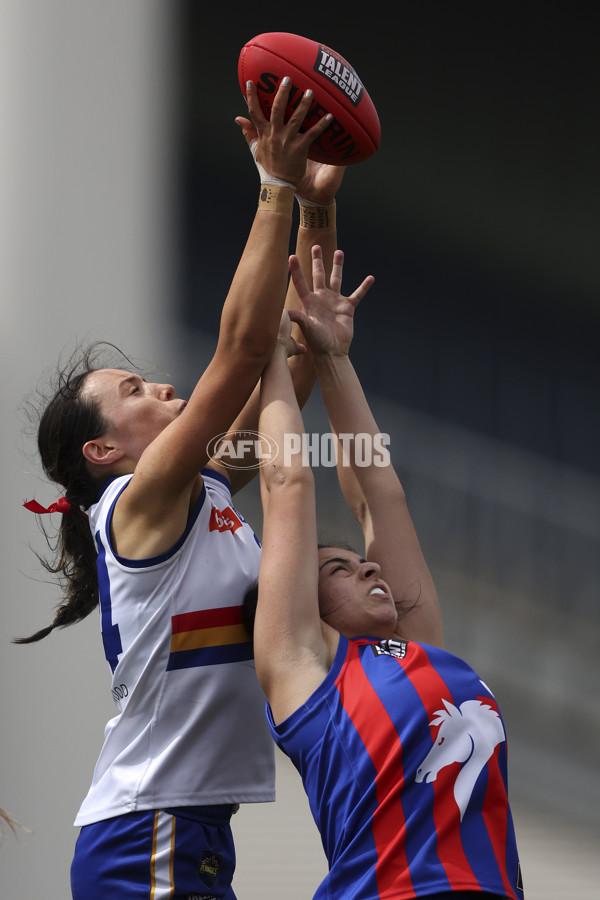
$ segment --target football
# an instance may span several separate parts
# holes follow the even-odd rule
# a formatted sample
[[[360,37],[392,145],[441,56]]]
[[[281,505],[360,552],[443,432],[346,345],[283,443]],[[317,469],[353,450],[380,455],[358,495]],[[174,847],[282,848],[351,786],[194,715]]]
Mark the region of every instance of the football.
[[[336,51],[324,44],[298,35],[282,32],[272,32],[258,35],[246,43],[240,53],[238,64],[238,77],[242,94],[246,97],[246,83],[250,80],[256,84],[259,101],[266,118],[270,116],[271,105],[282,78],[287,75],[293,81],[284,120],[288,120],[307,89],[312,89],[314,98],[303,125],[307,129],[327,113],[332,115],[331,124],[311,146],[308,155],[310,159],[329,164],[346,166],[361,162],[372,156],[379,147],[381,134],[380,122],[374,105],[355,69]]]

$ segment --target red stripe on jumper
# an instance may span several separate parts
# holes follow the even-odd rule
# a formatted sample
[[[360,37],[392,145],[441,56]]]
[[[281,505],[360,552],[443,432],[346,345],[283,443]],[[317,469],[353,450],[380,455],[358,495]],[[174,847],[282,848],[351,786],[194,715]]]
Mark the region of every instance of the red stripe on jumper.
[[[460,763],[445,766],[441,776],[431,783],[434,791],[433,817],[437,835],[438,856],[453,890],[463,889],[465,884],[465,873],[470,871],[474,883],[478,883],[465,854],[460,835],[460,810],[454,799],[453,794],[449,797],[444,781],[451,777],[453,784],[460,769]],[[452,694],[445,682],[430,662],[426,652],[422,647],[414,643],[409,645],[410,651],[423,658],[423,664],[406,667],[405,672],[418,695],[431,721],[436,711],[443,707],[442,698],[452,701]],[[437,734],[437,726],[432,728],[432,744]]]
[[[178,634],[183,632],[215,627],[242,624],[242,606],[227,607],[197,611],[176,615],[172,617],[172,634]]]
[[[487,829],[507,896],[516,900],[516,895],[509,880],[506,868],[507,839],[508,829],[508,800],[498,760],[502,744],[495,746],[494,752],[488,763],[488,783],[482,811],[482,815]],[[489,697],[479,699],[491,705]],[[499,837],[504,834],[504,841]]]
[[[406,852],[406,826],[401,799],[404,777],[402,762],[402,750],[400,738],[390,747],[389,734],[397,732],[395,727],[363,669],[357,646],[350,643],[352,656],[345,664],[337,679],[337,686],[343,706],[366,749],[376,770],[375,786],[378,805],[373,815],[372,830],[376,848],[377,858],[375,869],[379,898],[392,898],[409,893],[413,888]],[[384,727],[379,727],[379,723],[386,721]],[[393,805],[393,815],[388,809]]]

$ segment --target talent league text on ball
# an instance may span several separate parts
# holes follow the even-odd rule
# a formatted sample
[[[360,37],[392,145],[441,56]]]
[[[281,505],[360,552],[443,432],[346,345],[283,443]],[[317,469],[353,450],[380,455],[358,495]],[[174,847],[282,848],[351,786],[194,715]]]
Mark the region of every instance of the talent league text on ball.
[[[314,71],[326,78],[334,84],[348,97],[355,107],[358,106],[364,89],[362,84],[355,71],[344,62],[330,53],[322,44],[319,49],[319,54],[314,66]]]

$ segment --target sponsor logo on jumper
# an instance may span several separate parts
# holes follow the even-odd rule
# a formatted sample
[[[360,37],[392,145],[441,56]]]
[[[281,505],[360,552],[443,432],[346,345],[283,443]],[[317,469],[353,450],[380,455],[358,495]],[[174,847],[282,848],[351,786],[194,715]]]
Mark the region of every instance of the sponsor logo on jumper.
[[[231,531],[233,534],[242,524],[241,520],[231,507],[227,507],[222,510],[213,507],[211,513],[209,524],[209,531],[217,531],[221,532]]]
[[[407,648],[407,642],[390,639],[388,640],[381,640],[376,644],[372,644],[373,652],[376,656],[385,655],[400,659],[404,658],[406,656]]]
[[[356,108],[362,97],[364,88],[356,72],[343,58],[336,54],[324,45],[320,45],[316,61],[313,67],[314,71],[321,75],[338,88],[350,101]]]

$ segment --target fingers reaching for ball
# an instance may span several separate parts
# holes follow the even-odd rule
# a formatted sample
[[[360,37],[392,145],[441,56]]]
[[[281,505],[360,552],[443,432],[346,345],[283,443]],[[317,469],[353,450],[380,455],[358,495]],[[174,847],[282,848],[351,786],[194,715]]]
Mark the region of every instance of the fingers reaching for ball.
[[[248,82],[247,98],[248,108],[253,128],[249,126],[248,121],[240,117],[236,120],[241,126],[248,143],[255,135],[258,141],[256,152],[256,159],[269,174],[298,186],[305,174],[309,148],[313,142],[328,126],[331,119],[330,114],[319,119],[308,130],[300,131],[313,100],[311,90],[305,93],[286,122],[286,115],[291,87],[291,79],[286,75],[281,81],[274,98],[268,119],[262,109],[258,97],[256,83]]]

